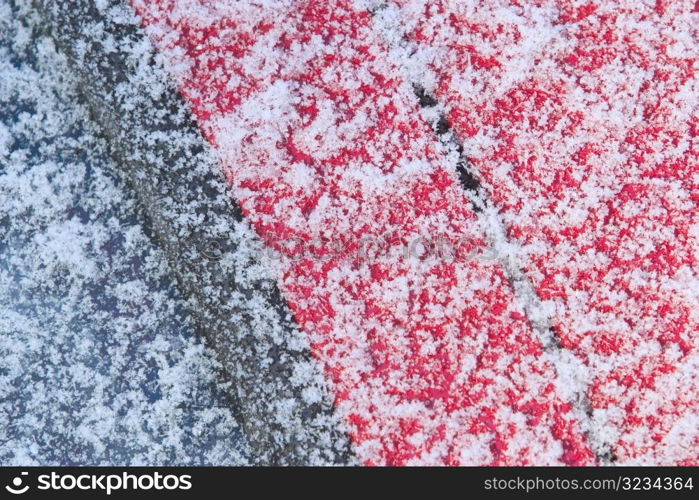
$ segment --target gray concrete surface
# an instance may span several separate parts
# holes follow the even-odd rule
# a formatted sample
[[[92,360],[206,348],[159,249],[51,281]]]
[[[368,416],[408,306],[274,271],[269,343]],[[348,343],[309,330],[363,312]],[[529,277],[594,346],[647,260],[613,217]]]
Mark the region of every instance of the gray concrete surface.
[[[106,142],[75,90],[64,59],[48,37],[40,35],[17,16],[17,10],[0,1],[0,360],[0,463],[5,465],[248,464],[248,450],[214,353],[196,337],[189,312],[170,278],[165,255],[152,241],[149,224],[119,172],[121,165],[109,158]]]

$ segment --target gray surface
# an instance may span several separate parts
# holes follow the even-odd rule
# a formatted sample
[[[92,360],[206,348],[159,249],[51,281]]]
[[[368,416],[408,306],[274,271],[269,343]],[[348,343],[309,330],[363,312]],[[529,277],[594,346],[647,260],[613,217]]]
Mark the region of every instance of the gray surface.
[[[110,160],[106,145],[74,90],[63,58],[57,54],[50,39],[38,35],[19,21],[7,2],[0,0],[0,361],[0,464],[31,465],[104,464],[247,464],[247,447],[226,394],[231,390],[225,383],[214,353],[198,341],[184,303],[169,278],[165,256],[149,237],[150,231],[134,197],[118,176],[122,166]]]

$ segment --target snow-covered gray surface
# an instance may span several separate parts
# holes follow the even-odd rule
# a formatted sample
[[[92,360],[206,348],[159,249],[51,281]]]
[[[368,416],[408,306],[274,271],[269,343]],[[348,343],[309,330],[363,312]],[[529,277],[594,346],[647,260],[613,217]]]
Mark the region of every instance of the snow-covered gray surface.
[[[195,334],[190,317],[169,276],[165,256],[151,239],[148,224],[119,172],[122,166],[109,159],[106,143],[74,88],[66,63],[49,38],[36,33],[17,17],[17,9],[2,0],[0,6],[0,355],[0,463],[6,465],[99,464],[245,464],[249,453],[228,395],[231,391],[213,354]]]

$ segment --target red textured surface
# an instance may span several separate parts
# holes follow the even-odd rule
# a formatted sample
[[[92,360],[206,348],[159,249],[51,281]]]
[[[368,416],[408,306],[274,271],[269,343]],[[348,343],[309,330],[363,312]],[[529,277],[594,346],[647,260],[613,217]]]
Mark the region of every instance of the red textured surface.
[[[452,162],[443,157],[429,127],[421,120],[411,87],[403,81],[371,26],[371,16],[342,1],[305,1],[271,6],[244,2],[224,2],[209,8],[196,2],[140,1],[133,2],[198,119],[205,136],[216,146],[239,203],[261,238],[281,254],[282,289],[300,325],[309,336],[315,355],[322,361],[335,391],[337,410],[346,420],[359,457],[367,464],[443,463],[521,464],[591,464],[593,456],[573,417],[572,405],[558,396],[556,373],[544,354],[497,263],[468,256],[488,249],[464,194],[456,180]],[[402,248],[417,238],[463,240],[462,258],[452,261],[403,255]],[[383,239],[393,242],[371,258],[362,258],[357,247],[369,237]],[[312,246],[314,251],[300,254],[291,241]],[[343,252],[327,252],[339,243]]]
[[[583,360],[591,375],[589,394],[597,426],[607,429],[620,463],[699,463],[697,356],[698,306],[699,140],[699,14],[694,1],[493,1],[481,2],[441,1],[398,1],[411,44],[423,50],[439,49],[427,64],[437,77],[434,91],[474,163],[474,167],[505,220],[511,239],[532,249],[528,270],[542,299],[556,301],[555,327],[563,345]]]

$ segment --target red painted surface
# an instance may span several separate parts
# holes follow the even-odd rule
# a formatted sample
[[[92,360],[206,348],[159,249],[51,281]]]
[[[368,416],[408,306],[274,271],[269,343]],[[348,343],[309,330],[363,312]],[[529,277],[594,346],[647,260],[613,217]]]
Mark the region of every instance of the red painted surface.
[[[622,463],[696,463],[699,456],[698,311],[699,144],[697,134],[699,103],[699,19],[692,1],[599,1],[541,0],[536,2],[492,1],[479,3],[454,1],[400,2],[408,37],[419,51],[441,48],[428,64],[438,83],[434,91],[473,160],[475,169],[500,210],[513,240],[533,249],[528,270],[541,298],[556,301],[555,328],[564,345],[584,361],[592,377],[589,395],[599,426],[608,429],[617,456]]]

